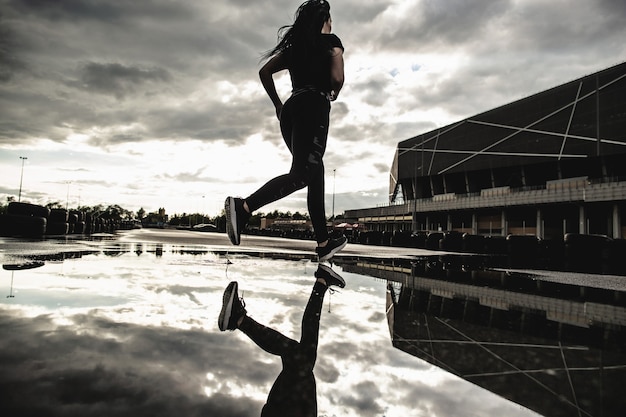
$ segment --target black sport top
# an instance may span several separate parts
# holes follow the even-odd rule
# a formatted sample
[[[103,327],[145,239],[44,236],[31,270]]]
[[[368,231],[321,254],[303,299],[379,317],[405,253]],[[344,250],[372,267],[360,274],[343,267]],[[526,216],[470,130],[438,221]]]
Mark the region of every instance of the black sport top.
[[[293,90],[308,89],[313,89],[325,93],[330,93],[331,89],[330,82],[330,72],[331,48],[338,47],[344,50],[341,40],[334,34],[320,34],[320,37],[315,48],[305,51],[296,51],[292,46],[285,51],[292,83]]]

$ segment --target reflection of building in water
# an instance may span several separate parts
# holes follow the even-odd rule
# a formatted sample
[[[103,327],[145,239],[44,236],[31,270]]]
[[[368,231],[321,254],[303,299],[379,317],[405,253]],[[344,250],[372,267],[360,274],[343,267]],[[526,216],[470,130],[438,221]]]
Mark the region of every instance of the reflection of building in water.
[[[392,342],[395,347],[508,399],[546,416],[621,416],[626,405],[626,396],[622,393],[626,378],[626,292],[610,287],[561,284],[538,277],[496,271],[452,269],[437,258],[402,265],[361,262],[345,266],[345,270],[388,279],[387,313]]]

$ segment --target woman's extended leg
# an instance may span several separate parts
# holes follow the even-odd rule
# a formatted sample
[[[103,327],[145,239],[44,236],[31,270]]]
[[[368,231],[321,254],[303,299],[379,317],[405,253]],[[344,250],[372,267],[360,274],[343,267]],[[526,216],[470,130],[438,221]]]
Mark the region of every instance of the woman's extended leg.
[[[317,348],[319,337],[319,325],[324,296],[328,285],[317,280],[314,285],[305,309],[302,320],[301,339],[299,343],[275,330],[260,324],[246,315],[240,323],[238,328],[243,332],[262,349],[269,353],[283,357],[284,360],[290,358],[296,359],[298,368],[312,371],[315,361]]]
[[[302,321],[301,340],[300,338],[301,367],[307,371],[312,371],[316,361],[319,333],[320,319],[324,296],[328,287],[324,284],[318,281],[314,285],[303,315]]]
[[[312,103],[306,103],[297,115],[292,134],[293,138],[294,169],[301,169],[307,183],[307,205],[315,233],[317,243],[327,242],[328,238],[325,209],[325,176],[323,158],[327,144],[330,106],[324,97],[315,97]]]
[[[243,332],[262,349],[267,352],[281,357],[292,354],[298,346],[298,342],[285,336],[277,331],[273,329],[260,324],[246,315],[239,326],[239,330]]]
[[[314,275],[317,279],[314,285],[305,309],[302,320],[302,326],[299,350],[299,365],[302,369],[312,372],[316,360],[319,335],[320,320],[324,297],[328,287],[332,286],[345,287],[345,282],[341,276],[325,265],[319,264],[317,269]]]
[[[325,98],[314,92],[308,92],[292,98],[285,103],[281,116],[281,131],[286,144],[292,154],[292,165],[289,173],[273,178],[244,200],[250,212],[254,211],[270,203],[278,200],[306,186],[309,187],[307,197],[309,213],[311,217],[318,242],[325,242],[328,238],[326,227],[324,192],[324,168],[322,159],[325,151],[328,132],[329,114],[329,103]]]

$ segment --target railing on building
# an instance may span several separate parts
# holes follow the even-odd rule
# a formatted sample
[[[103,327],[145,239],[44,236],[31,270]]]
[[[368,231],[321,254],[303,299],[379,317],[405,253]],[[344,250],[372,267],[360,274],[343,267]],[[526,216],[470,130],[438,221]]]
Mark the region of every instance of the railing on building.
[[[523,187],[518,188],[502,187],[482,190],[476,193],[460,194],[447,193],[427,198],[407,201],[399,204],[347,211],[345,216],[363,218],[378,218],[415,213],[487,208],[492,208],[516,206],[531,206],[545,204],[580,202],[626,201],[626,181],[622,180],[618,181],[605,180],[601,181],[590,181],[585,177],[571,179],[550,181],[543,186]]]

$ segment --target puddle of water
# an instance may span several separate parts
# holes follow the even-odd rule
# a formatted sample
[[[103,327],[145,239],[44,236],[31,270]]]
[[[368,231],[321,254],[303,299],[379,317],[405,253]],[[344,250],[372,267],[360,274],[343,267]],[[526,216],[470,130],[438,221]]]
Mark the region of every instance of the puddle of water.
[[[274,381],[281,371],[280,359],[263,351],[240,331],[220,332],[216,326],[224,289],[230,281],[237,280],[249,314],[254,320],[297,340],[300,336],[302,316],[313,285],[317,264],[306,259],[292,260],[262,258],[246,254],[226,254],[201,246],[106,241],[74,242],[66,246],[46,243],[38,248],[26,245],[14,251],[4,248],[0,254],[5,267],[0,272],[0,366],[1,404],[14,415],[168,415],[259,416]],[[505,399],[482,387],[478,376],[470,382],[455,375],[462,360],[453,365],[451,355],[467,355],[467,362],[481,358],[467,350],[445,351],[425,348],[416,343],[428,326],[442,339],[444,328],[459,328],[457,316],[451,315],[429,321],[423,318],[434,313],[422,304],[404,304],[399,294],[419,296],[426,290],[416,285],[416,264],[391,265],[369,260],[363,264],[355,260],[339,261],[333,267],[347,282],[346,288],[325,296],[321,317],[315,374],[319,416],[536,416],[534,412]],[[562,368],[543,369],[541,363],[526,363],[532,372],[564,375]],[[556,386],[542,380],[550,401],[554,401]],[[450,299],[450,289],[442,286],[435,291],[437,298]],[[609,384],[625,382],[622,371]],[[558,358],[564,350],[553,350]],[[479,327],[471,336],[478,337]],[[540,358],[531,352],[529,358]]]

